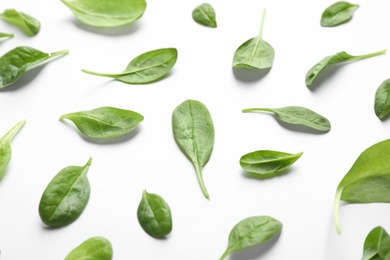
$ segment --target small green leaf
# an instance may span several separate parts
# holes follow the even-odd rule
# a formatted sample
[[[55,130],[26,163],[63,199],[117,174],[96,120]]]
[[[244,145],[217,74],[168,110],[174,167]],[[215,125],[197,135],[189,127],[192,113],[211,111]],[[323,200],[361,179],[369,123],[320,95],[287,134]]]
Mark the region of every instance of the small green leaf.
[[[65,260],[111,260],[113,256],[113,251],[112,246],[109,240],[103,237],[92,237],[85,241],[74,249],[66,256]]]
[[[269,112],[274,113],[277,118],[281,121],[289,124],[298,125],[302,125],[319,131],[326,132],[330,131],[331,127],[329,120],[313,111],[304,107],[296,106],[286,106],[288,107],[274,108],[252,108],[241,110],[244,112]]]
[[[0,18],[7,22],[8,22],[17,26],[27,35],[32,36],[36,35],[39,32],[40,28],[40,23],[38,20],[31,16],[27,14],[18,11],[14,9],[6,9],[1,15],[0,13]]]
[[[281,172],[289,168],[294,162],[300,158],[303,153],[291,154],[283,152],[267,150],[260,150],[246,154],[240,158],[240,164],[243,170],[256,175],[263,178],[268,178],[273,177],[277,175],[277,173]]]
[[[90,194],[90,185],[87,177],[87,173],[92,161],[91,157],[85,166],[70,166],[63,169],[53,178],[44,191],[39,204],[39,214],[43,223],[50,227],[60,227],[68,225],[74,222],[81,214],[85,208],[88,202]]]
[[[354,56],[350,55],[343,51],[330,56],[328,56],[323,59],[311,68],[310,69],[307,73],[305,78],[306,86],[310,87],[321,72],[325,69],[335,64],[337,64],[351,61],[355,61],[364,59],[387,53],[385,49],[381,51],[364,55]]]
[[[375,103],[374,107],[375,113],[379,119],[383,119],[387,116],[390,111],[390,79],[388,79],[383,82],[382,83],[378,88],[375,95]]]
[[[342,2],[337,2],[326,8],[322,14],[321,21],[321,26],[326,27],[331,27],[346,23],[347,22],[352,19],[353,15],[353,14],[358,7],[359,9],[359,4],[349,4],[351,3],[340,1]]]
[[[156,194],[149,193],[144,190],[143,193],[142,198],[138,207],[137,214],[138,219],[139,223],[143,229],[146,233],[153,237],[162,238],[166,236],[171,232],[172,228],[172,218],[171,211],[169,206],[162,197]]]
[[[205,3],[198,6],[193,10],[192,15],[194,21],[202,25],[214,28],[218,27],[217,26],[216,19],[216,15],[214,10],[212,6],[207,3]]]
[[[275,219],[271,217],[267,216],[255,216],[244,219],[234,226],[230,233],[228,246],[226,250],[219,260],[225,259],[229,254],[263,244],[267,242],[273,238],[281,232],[282,227],[282,223]]]
[[[390,244],[390,238],[386,231],[381,227],[379,226],[370,231],[370,232],[367,236],[364,243],[364,247],[362,260],[380,260],[385,259],[384,257],[380,256],[380,252],[384,255],[386,255],[386,248],[389,248]]]
[[[79,21],[85,24],[96,27],[117,27],[131,24],[140,18],[141,18],[146,8],[146,4],[145,0],[61,0],[73,13]]]
[[[67,50],[51,53],[52,54],[45,53],[30,47],[20,46],[8,52],[0,57],[0,89],[6,87],[10,85],[20,78],[25,72],[30,70],[36,67],[44,64],[44,62],[54,57],[63,55],[68,54]]]
[[[273,47],[267,42],[262,39],[262,34],[265,16],[265,9],[264,9],[259,33],[257,37],[251,39],[242,44],[236,51],[234,55],[233,62],[233,68],[246,69],[270,69],[273,64],[275,53]]]
[[[124,135],[132,131],[139,123],[143,121],[144,117],[140,114],[134,111],[121,109],[113,107],[101,107],[88,111],[83,111],[66,114],[61,116],[60,120],[68,119],[72,121],[77,127],[81,133],[89,137],[94,138],[103,138],[101,139],[111,138]]]
[[[117,74],[113,74],[99,73],[86,70],[83,69],[82,71],[88,74],[106,77],[110,77],[128,84],[144,84],[154,82],[159,80],[162,78],[172,69],[176,62],[178,55],[176,48],[167,48],[165,49],[159,49],[147,52],[140,55],[133,59],[128,65],[126,69],[122,72]]]

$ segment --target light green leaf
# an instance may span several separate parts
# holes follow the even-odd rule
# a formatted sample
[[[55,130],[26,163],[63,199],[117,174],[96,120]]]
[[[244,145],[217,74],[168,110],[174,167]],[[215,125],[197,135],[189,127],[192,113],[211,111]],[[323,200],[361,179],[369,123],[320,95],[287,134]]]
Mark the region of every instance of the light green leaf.
[[[205,3],[198,6],[193,10],[192,15],[194,21],[202,25],[210,27],[215,28],[217,27],[215,10],[213,8],[210,4],[206,3]]]
[[[74,249],[66,256],[65,260],[111,260],[113,256],[113,251],[112,246],[109,240],[103,237],[92,237],[81,244]]]
[[[322,14],[321,21],[321,26],[326,27],[331,27],[346,23],[347,22],[352,19],[353,15],[353,14],[358,7],[359,9],[359,5],[355,4],[351,4],[347,2],[339,1],[341,2],[337,2],[326,8]]]
[[[0,13],[0,18],[7,22],[8,22],[17,26],[27,35],[32,36],[36,35],[39,32],[40,28],[40,23],[38,20],[31,16],[27,14],[18,11],[14,9],[6,9],[1,15]]]
[[[382,83],[378,88],[375,95],[375,102],[374,107],[375,113],[379,119],[383,119],[389,114],[390,110],[390,79],[388,79],[383,82]]]
[[[379,252],[382,252],[382,254],[387,254],[384,252],[386,247],[388,248],[390,244],[390,238],[386,231],[381,227],[379,226],[370,231],[370,232],[367,236],[364,243],[364,247],[362,260],[381,260],[386,258],[380,257]]]

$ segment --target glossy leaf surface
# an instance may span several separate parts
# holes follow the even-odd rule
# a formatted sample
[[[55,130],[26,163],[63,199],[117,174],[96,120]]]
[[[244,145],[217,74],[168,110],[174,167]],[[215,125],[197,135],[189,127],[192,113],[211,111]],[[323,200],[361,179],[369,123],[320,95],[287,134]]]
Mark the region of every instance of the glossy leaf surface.
[[[92,237],[85,241],[74,249],[66,256],[65,260],[111,260],[113,257],[113,251],[112,246],[109,240],[103,237]]]
[[[234,226],[230,233],[229,238],[228,246],[226,250],[220,259],[221,260],[225,259],[229,254],[235,252],[239,251],[263,244],[270,240],[280,233],[282,228],[282,223],[275,219],[271,217],[267,216],[255,216],[244,219]]]
[[[64,55],[69,52],[66,50],[49,54],[30,47],[21,46],[14,49],[8,52],[0,57],[0,89],[8,86],[15,82],[18,79],[27,71],[44,64],[44,62],[54,57]]]
[[[139,19],[144,13],[146,8],[146,4],[145,0],[61,0],[73,13],[79,21],[85,24],[96,27],[117,27],[127,25],[132,23]]]
[[[364,247],[362,260],[378,260],[387,259],[384,257],[388,254],[387,249],[389,249],[390,245],[390,238],[386,231],[381,227],[379,226],[370,231],[370,232],[367,236],[364,243]],[[382,256],[380,256],[380,253],[382,253]]]
[[[39,214],[43,223],[50,227],[60,227],[68,225],[74,222],[81,214],[85,208],[88,202],[90,194],[90,185],[87,177],[87,173],[92,161],[91,157],[85,166],[70,166],[63,169],[53,178],[44,191],[39,204]]]
[[[335,219],[337,230],[340,234],[341,232],[338,213],[340,200],[350,203],[364,203],[385,202],[390,203],[390,139],[388,139],[375,144],[364,151],[360,155],[347,173],[338,185],[336,195],[334,206]]]
[[[32,36],[36,35],[39,32],[40,28],[40,23],[38,20],[31,16],[22,12],[18,12],[17,10],[13,9],[6,9],[1,15],[0,13],[0,18],[7,22],[8,22],[17,26],[27,35]]]
[[[320,24],[324,27],[331,27],[339,25],[347,22],[352,19],[353,15],[353,14],[358,7],[359,9],[359,5],[355,4],[351,4],[347,2],[341,1],[337,2],[326,8],[322,14]]]
[[[306,86],[310,87],[321,72],[325,69],[335,64],[337,64],[351,61],[355,61],[364,59],[387,53],[385,49],[381,51],[364,55],[354,56],[347,53],[343,51],[330,56],[328,56],[323,59],[311,68],[310,69],[307,73],[305,78]]]
[[[246,154],[240,158],[240,164],[242,169],[250,173],[258,175],[264,178],[268,178],[273,177],[277,175],[277,173],[281,172],[287,169],[297,160],[301,157],[302,153],[292,154],[287,153],[283,152],[268,150],[260,150]]]
[[[297,125],[301,125],[320,131],[325,132],[330,131],[331,127],[329,120],[323,116],[311,110],[304,107],[296,106],[286,106],[288,107],[274,108],[254,108],[244,109],[243,112],[269,112],[273,113],[281,121],[290,124]]]
[[[140,55],[133,59],[128,65],[126,69],[122,72],[117,74],[113,74],[99,73],[86,70],[83,70],[85,73],[93,75],[106,77],[110,77],[128,84],[142,84],[154,82],[164,77],[172,69],[176,62],[178,55],[176,48],[167,48],[165,49],[159,49],[147,52]]]
[[[162,197],[156,194],[149,193],[144,189],[142,196],[137,212],[138,221],[141,226],[146,233],[153,237],[162,238],[166,236],[171,232],[172,228],[172,217],[170,207]]]
[[[390,79],[388,79],[383,82],[382,83],[378,88],[375,95],[375,100],[374,107],[375,113],[379,119],[383,119],[389,114],[390,110]]]
[[[192,163],[195,169],[199,183],[205,197],[209,199],[209,195],[204,184],[202,174],[202,169],[209,160],[210,159],[214,144],[214,127],[210,113],[204,104],[195,100],[186,100],[175,109],[172,116],[172,122],[173,134],[176,142],[181,150]]]
[[[265,16],[265,10],[264,8],[260,29],[258,36],[247,41],[242,44],[236,51],[234,55],[233,62],[233,68],[246,69],[270,69],[273,64],[275,53],[273,47],[267,42],[263,40],[262,35],[263,28]]]
[[[89,137],[94,138],[111,138],[124,135],[132,131],[139,123],[143,121],[144,117],[140,114],[134,111],[121,109],[113,107],[101,107],[88,111],[84,111],[67,114],[61,116],[60,120],[68,119],[72,121],[77,127],[81,133]]]
[[[15,134],[25,125],[26,121],[27,120],[23,120],[18,123],[12,128],[3,136],[0,139],[0,180],[4,177],[7,167],[11,159],[12,153],[11,145],[11,141]]]
[[[209,4],[205,3],[198,6],[193,10],[192,15],[194,21],[202,25],[210,27],[215,28],[217,27],[216,16],[214,8]]]

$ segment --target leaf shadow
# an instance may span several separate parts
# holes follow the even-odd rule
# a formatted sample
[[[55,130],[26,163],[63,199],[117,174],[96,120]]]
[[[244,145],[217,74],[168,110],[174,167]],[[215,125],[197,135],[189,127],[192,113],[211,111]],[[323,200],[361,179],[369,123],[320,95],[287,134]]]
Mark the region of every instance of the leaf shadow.
[[[264,69],[260,70],[256,69],[242,69],[232,68],[235,78],[240,81],[246,83],[250,83],[255,82],[260,80],[268,74],[271,69]]]
[[[2,89],[0,89],[0,92],[16,91],[17,90],[24,87],[35,79],[44,67],[45,66],[39,66],[41,67],[37,67],[32,70],[26,72],[16,81],[11,85]]]
[[[95,34],[99,34],[107,36],[122,36],[132,34],[136,32],[140,29],[141,26],[139,22],[137,21],[131,24],[112,28],[112,27],[105,28],[103,27],[95,27],[83,23],[74,18],[71,18],[71,23],[72,23],[77,27],[82,30],[90,32]]]
[[[317,91],[318,88],[322,85],[326,84],[327,80],[328,82],[332,76],[338,73],[341,69],[345,64],[336,64],[324,69],[317,77],[309,88],[312,92]]]

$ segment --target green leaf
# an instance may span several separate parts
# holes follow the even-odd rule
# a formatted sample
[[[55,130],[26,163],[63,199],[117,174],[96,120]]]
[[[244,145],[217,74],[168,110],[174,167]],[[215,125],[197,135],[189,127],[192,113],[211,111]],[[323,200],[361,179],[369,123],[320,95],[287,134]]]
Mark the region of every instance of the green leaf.
[[[180,149],[192,163],[195,169],[200,186],[205,197],[209,199],[209,195],[204,184],[202,174],[202,169],[209,160],[210,159],[214,144],[214,128],[211,116],[208,110],[204,104],[195,100],[186,100],[173,111],[172,118],[172,125],[174,138]]]
[[[377,260],[386,259],[384,258],[379,256],[379,252],[382,252],[382,254],[385,254],[384,250],[389,247],[390,239],[389,235],[387,233],[382,227],[379,226],[370,231],[370,232],[367,236],[364,243],[364,247],[362,260]],[[383,250],[382,248],[383,245]]]
[[[6,9],[1,15],[0,13],[0,18],[7,22],[8,22],[17,26],[27,35],[29,36],[33,36],[37,34],[39,32],[40,28],[40,23],[38,20],[31,16],[27,14],[18,11],[14,9]]]
[[[50,54],[42,52],[36,49],[30,47],[20,46],[8,52],[1,57],[0,58],[0,89],[9,86],[22,76],[25,72],[30,70],[36,67],[44,64],[44,62],[54,57],[63,55],[68,54],[67,50],[56,52]]]
[[[11,145],[11,141],[15,134],[25,125],[26,121],[27,120],[23,120],[18,123],[12,128],[3,136],[0,139],[0,180],[4,177],[7,167],[11,159],[12,153]]]
[[[275,53],[273,47],[267,42],[262,39],[262,35],[263,27],[265,16],[265,9],[264,9],[259,33],[257,37],[251,39],[243,43],[236,51],[234,55],[233,62],[233,68],[247,69],[270,69],[273,64]]]
[[[140,18],[146,10],[146,0],[61,0],[73,13],[79,21],[85,24],[96,27],[117,27],[131,24]]]
[[[322,14],[321,21],[321,26],[326,27],[331,27],[346,23],[347,22],[352,19],[353,14],[358,7],[359,9],[359,4],[351,4],[347,2],[344,2],[340,1],[342,2],[337,2],[326,8]]]
[[[43,223],[50,227],[60,227],[68,225],[74,222],[81,214],[85,208],[88,202],[90,194],[90,185],[87,177],[87,173],[92,161],[91,157],[85,166],[69,166],[63,169],[53,178],[44,191],[39,204],[39,214]]]
[[[121,109],[113,107],[101,107],[88,111],[83,111],[66,114],[61,116],[60,119],[61,120],[67,119],[72,121],[76,126],[82,134],[92,138],[100,138],[102,139],[111,138],[124,135],[132,131],[139,123],[143,121],[144,117],[140,114],[134,111]]]
[[[300,158],[303,153],[291,154],[283,152],[268,150],[260,150],[246,154],[240,158],[240,164],[243,170],[256,175],[263,178],[268,178],[273,177],[277,175],[277,173],[281,172],[289,168],[294,162]]]
[[[162,197],[156,194],[149,193],[144,190],[142,196],[142,198],[138,207],[137,214],[138,219],[139,223],[143,229],[146,233],[153,237],[162,238],[166,236],[171,232],[172,228],[172,218],[171,211],[169,206]]]
[[[388,79],[383,82],[382,83],[378,88],[375,95],[375,103],[374,107],[375,113],[379,119],[383,119],[387,116],[390,111],[390,79]]]
[[[66,256],[65,260],[111,260],[113,256],[113,251],[112,246],[109,240],[103,237],[92,237],[85,241],[74,249]]]
[[[335,220],[338,233],[341,233],[338,213],[340,200],[350,203],[359,203],[390,202],[390,139],[388,139],[375,144],[367,149],[361,154],[341,181],[337,188],[334,206]]]
[[[174,48],[168,48],[164,49],[159,49],[147,52],[140,55],[133,59],[128,65],[126,69],[122,72],[117,74],[113,74],[99,73],[86,70],[83,69],[82,71],[88,74],[106,77],[110,77],[128,84],[142,84],[154,82],[164,77],[172,68],[175,64],[178,56],[177,50]]]
[[[210,27],[215,28],[217,27],[215,10],[213,8],[210,4],[206,3],[205,3],[198,6],[193,10],[192,15],[194,21],[202,25]]]
[[[13,34],[1,33],[0,31],[0,39],[1,41],[5,41],[6,40],[14,37],[14,35]]]
[[[360,60],[372,57],[386,53],[386,49],[381,51],[364,55],[354,56],[350,55],[343,51],[330,56],[328,56],[323,59],[309,70],[306,75],[305,80],[307,87],[310,87],[321,72],[325,69],[335,64],[347,62]]]
[[[319,131],[326,132],[330,131],[331,127],[329,120],[313,111],[309,109],[303,107],[297,106],[286,106],[288,107],[274,108],[252,108],[241,110],[244,112],[269,112],[274,113],[277,118],[281,121],[289,124],[298,125],[302,125]]]
[[[275,219],[271,217],[267,216],[255,216],[244,219],[234,226],[230,233],[229,238],[228,246],[226,250],[220,259],[221,260],[225,259],[229,254],[235,252],[239,251],[263,244],[270,240],[280,233],[282,228],[282,223]]]

